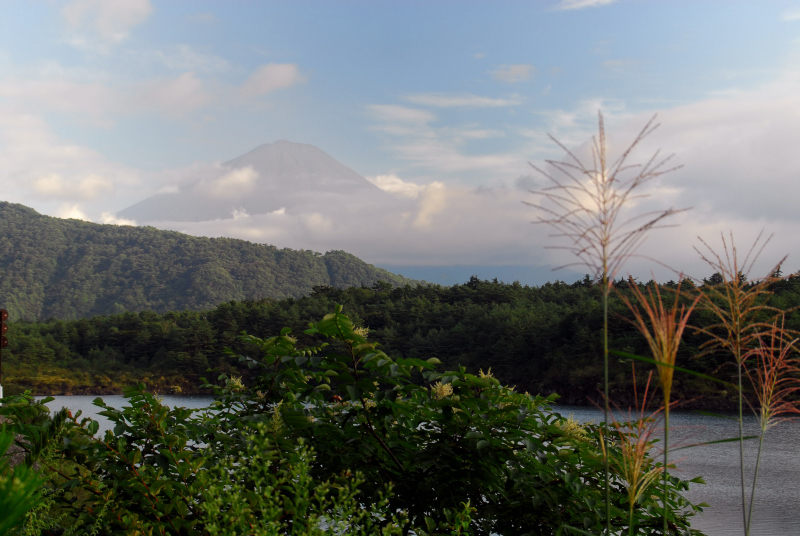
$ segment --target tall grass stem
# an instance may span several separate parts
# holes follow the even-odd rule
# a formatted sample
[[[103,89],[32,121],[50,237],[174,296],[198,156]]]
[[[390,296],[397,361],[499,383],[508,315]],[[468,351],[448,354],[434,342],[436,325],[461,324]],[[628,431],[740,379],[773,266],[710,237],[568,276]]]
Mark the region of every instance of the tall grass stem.
[[[742,260],[739,255],[732,232],[727,237],[721,233],[722,252],[718,253],[699,237],[702,248],[694,247],[700,256],[715,272],[716,281],[703,284],[701,295],[702,307],[714,314],[719,319],[717,323],[695,330],[708,336],[709,340],[701,345],[701,356],[721,350],[729,352],[737,368],[740,482],[743,532],[747,536],[749,524],[746,491],[744,443],[744,408],[743,373],[745,369],[745,361],[761,338],[774,332],[775,325],[762,319],[764,313],[781,314],[781,310],[768,306],[768,300],[772,293],[769,288],[786,257],[776,264],[766,277],[749,283],[748,277],[758,259],[772,237],[763,238],[763,232],[758,235]]]
[[[551,136],[551,140],[567,154],[564,160],[546,160],[551,171],[530,165],[550,183],[547,187],[531,192],[541,200],[537,203],[526,203],[540,211],[535,223],[544,223],[555,229],[554,236],[566,239],[568,245],[555,247],[569,251],[578,261],[563,266],[581,265],[591,269],[596,280],[602,284],[604,326],[603,335],[603,350],[604,440],[608,440],[609,391],[608,308],[608,297],[614,279],[623,264],[634,255],[649,231],[662,226],[665,219],[681,211],[672,209],[628,215],[625,209],[634,200],[647,196],[639,192],[645,184],[678,167],[667,167],[673,155],[661,158],[659,150],[642,163],[628,163],[639,144],[656,129],[655,116],[645,125],[634,139],[611,164],[608,160],[608,147],[602,113],[598,113],[598,134],[592,140],[591,164],[587,165],[563,144]],[[604,484],[605,491],[606,533],[611,536],[610,516],[609,461],[606,456]]]

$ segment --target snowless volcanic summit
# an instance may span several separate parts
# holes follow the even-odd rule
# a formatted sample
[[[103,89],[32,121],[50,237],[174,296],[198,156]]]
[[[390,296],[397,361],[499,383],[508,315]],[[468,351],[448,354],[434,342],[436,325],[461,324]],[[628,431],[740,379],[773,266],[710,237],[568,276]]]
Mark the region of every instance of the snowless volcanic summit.
[[[152,196],[119,212],[117,216],[139,222],[174,221],[205,221],[231,218],[238,214],[266,214],[277,211],[307,211],[316,207],[332,207],[347,199],[355,197],[374,204],[392,203],[393,197],[315,146],[281,140],[271,144],[264,144],[245,154],[224,163],[212,172],[204,172],[200,177],[191,177],[182,185]]]

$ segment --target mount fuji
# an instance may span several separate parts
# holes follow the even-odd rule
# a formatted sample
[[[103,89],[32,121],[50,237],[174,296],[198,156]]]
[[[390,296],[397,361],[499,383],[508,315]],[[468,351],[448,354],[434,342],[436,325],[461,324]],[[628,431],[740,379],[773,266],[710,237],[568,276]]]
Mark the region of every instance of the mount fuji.
[[[254,215],[298,211],[304,212],[315,211],[327,213],[346,202],[349,206],[354,198],[375,205],[394,205],[395,199],[360,175],[315,146],[280,140],[274,143],[261,145],[248,152],[196,177],[191,177],[184,184],[156,194],[118,212],[117,217],[134,220],[140,223],[167,221],[178,222],[197,222],[232,218],[240,214]]]
[[[532,250],[518,247],[530,241],[526,226],[531,218],[516,189],[505,188],[475,189],[448,185],[435,181],[423,184],[412,181],[385,184],[385,191],[315,146],[282,140],[265,144],[225,163],[191,168],[178,183],[161,188],[157,193],[117,213],[117,218],[143,225],[204,237],[228,237],[285,248],[322,252],[344,250],[373,264],[407,276],[441,284],[463,283],[473,275],[483,278],[540,285],[554,276]],[[560,274],[568,280],[578,280],[581,274]]]

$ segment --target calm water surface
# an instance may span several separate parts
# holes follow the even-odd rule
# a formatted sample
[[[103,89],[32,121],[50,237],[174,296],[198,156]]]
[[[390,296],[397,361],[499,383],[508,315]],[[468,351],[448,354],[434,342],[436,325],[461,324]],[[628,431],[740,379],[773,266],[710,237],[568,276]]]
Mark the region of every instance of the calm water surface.
[[[759,473],[751,532],[752,536],[779,536],[800,535],[800,421],[792,421],[779,424],[767,432]],[[676,462],[680,477],[688,479],[701,475],[708,485],[694,485],[687,495],[688,499],[696,503],[704,502],[711,505],[691,523],[693,527],[701,530],[709,536],[743,535],[738,443],[722,443],[679,450],[669,457]],[[738,423],[735,419],[711,417],[694,413],[673,411],[670,415],[670,444],[676,446],[719,440],[738,436]],[[562,406],[554,408],[563,415],[574,414],[574,418],[582,422],[602,422],[603,411],[593,408]],[[758,445],[757,440],[745,441],[745,464],[750,470],[746,475],[749,496]],[[755,417],[746,418],[745,435],[758,435],[758,429]]]
[[[75,414],[79,409],[82,413],[81,418],[88,417],[99,422],[98,434],[102,435],[105,431],[113,428],[112,423],[106,418],[97,413],[103,410],[92,403],[99,396],[95,395],[73,395],[71,396],[55,396],[53,401],[47,404],[51,411],[56,411],[64,407],[68,408]],[[163,404],[173,407],[183,407],[193,409],[198,409],[208,407],[214,399],[210,396],[182,396],[166,395],[161,398]],[[118,409],[124,407],[126,399],[121,395],[104,395],[99,397],[108,405]],[[45,397],[35,397],[40,399]]]
[[[756,492],[752,536],[777,536],[800,535],[800,420],[778,424],[767,433]],[[687,479],[702,475],[708,485],[695,485],[687,497],[696,503],[705,502],[711,506],[693,520],[693,526],[709,536],[726,536],[743,534],[742,527],[738,443],[726,443],[679,450],[673,456],[681,476]],[[738,436],[738,427],[735,420],[683,412],[672,412],[670,441],[672,445],[699,443]],[[84,415],[99,421],[101,433],[111,428],[109,421],[97,414],[98,408],[91,403],[97,396],[59,396],[47,405],[53,410],[67,407],[73,411],[82,410]],[[193,408],[206,408],[213,399],[208,396],[164,396],[163,401],[166,405]],[[602,421],[602,411],[592,408],[558,405],[555,409],[563,415],[573,414],[580,422]],[[753,468],[758,444],[753,440],[747,442],[745,451],[747,467]],[[101,398],[109,405],[118,408],[125,404],[123,396],[108,395]],[[746,435],[757,435],[757,427],[754,417],[746,421]],[[752,471],[747,474],[748,482],[752,482]]]

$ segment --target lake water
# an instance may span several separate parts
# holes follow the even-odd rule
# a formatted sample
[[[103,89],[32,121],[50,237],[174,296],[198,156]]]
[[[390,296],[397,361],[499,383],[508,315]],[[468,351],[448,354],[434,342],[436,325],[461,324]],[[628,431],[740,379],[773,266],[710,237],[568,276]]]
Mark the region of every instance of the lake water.
[[[771,429],[766,437],[759,475],[751,534],[755,536],[777,536],[800,535],[800,421],[783,422]],[[708,485],[696,485],[687,495],[695,503],[706,502],[711,506],[693,520],[692,525],[709,536],[728,536],[743,533],[742,524],[738,443],[724,443],[679,450],[671,456],[683,478],[703,477]],[[670,445],[700,443],[738,436],[738,426],[735,420],[678,411],[671,413]],[[99,421],[101,433],[110,428],[110,423],[103,417],[97,415],[98,407],[91,405],[96,396],[58,396],[49,405],[51,411],[66,407],[74,411],[83,410],[83,415]],[[555,410],[564,415],[572,414],[581,422],[602,421],[602,411],[594,408],[558,405]],[[206,396],[163,396],[163,404],[193,408],[207,407],[213,398]],[[756,440],[746,441],[746,461],[748,469],[753,467],[758,444]],[[108,405],[119,408],[125,404],[123,396],[110,395],[101,397]],[[746,419],[746,435],[757,435],[757,426],[754,417]],[[752,481],[752,470],[747,474],[748,482]]]
[[[800,421],[790,421],[779,424],[767,432],[757,484],[751,536],[777,536],[800,535]],[[694,519],[691,525],[709,536],[726,536],[743,534],[739,461],[739,444],[734,442],[687,448],[670,455],[670,462],[674,461],[681,477],[688,479],[701,475],[708,485],[695,485],[686,496],[694,503],[705,503],[712,505]],[[688,412],[673,411],[670,415],[670,445],[679,446],[738,437],[738,422],[731,418],[720,418]],[[576,420],[601,422],[604,417],[601,409],[558,405],[555,409],[563,415],[573,414]],[[745,441],[745,456],[748,499],[758,444],[757,440]],[[745,435],[758,435],[758,425],[753,416],[745,419]]]
[[[95,395],[73,395],[71,396],[55,396],[53,401],[48,404],[50,411],[56,411],[64,407],[68,408],[74,413],[80,410],[82,414],[80,418],[89,417],[99,422],[98,434],[102,435],[107,430],[112,429],[112,424],[106,417],[97,414],[103,409],[93,405],[93,401],[99,396]],[[166,395],[161,397],[162,403],[171,407],[183,407],[191,409],[199,409],[208,407],[213,400],[212,396],[182,396]],[[124,407],[126,399],[121,395],[104,395],[99,397],[108,405],[118,409]],[[44,397],[35,397],[39,400]]]

